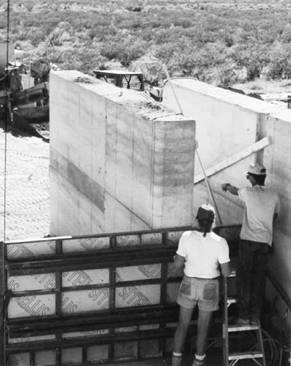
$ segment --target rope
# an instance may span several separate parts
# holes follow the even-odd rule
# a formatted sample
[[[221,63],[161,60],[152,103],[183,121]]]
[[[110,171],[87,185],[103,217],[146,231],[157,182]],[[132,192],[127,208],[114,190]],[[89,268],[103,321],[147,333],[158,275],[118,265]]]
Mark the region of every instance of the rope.
[[[7,240],[6,239],[6,225],[7,203],[7,141],[8,125],[10,117],[10,107],[9,84],[9,75],[8,71],[9,63],[9,53],[10,31],[10,0],[7,0],[7,18],[6,41],[6,66],[7,76],[5,85],[6,97],[5,114],[4,137],[5,141],[4,142],[4,181],[3,214],[3,241]]]

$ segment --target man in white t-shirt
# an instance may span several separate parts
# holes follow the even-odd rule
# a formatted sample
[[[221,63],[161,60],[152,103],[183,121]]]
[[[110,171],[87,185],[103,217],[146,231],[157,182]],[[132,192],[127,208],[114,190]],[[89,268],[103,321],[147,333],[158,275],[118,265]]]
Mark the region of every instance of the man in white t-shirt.
[[[238,302],[239,316],[238,323],[247,324],[260,321],[260,317],[264,294],[265,282],[265,277],[268,255],[272,246],[273,230],[273,223],[279,212],[280,208],[279,194],[264,186],[266,177],[266,168],[262,165],[258,163],[249,166],[247,177],[252,186],[239,189],[228,183],[222,185],[223,190],[239,197],[244,203],[244,212],[241,233],[240,233],[239,260],[240,258],[237,276],[238,286]]]
[[[214,208],[209,205],[203,205],[198,209],[197,218],[199,230],[184,232],[180,239],[174,262],[175,267],[177,270],[184,267],[184,276],[178,293],[177,302],[180,306],[179,322],[174,337],[174,348],[172,360],[172,366],[180,366],[182,361],[182,351],[187,331],[192,315],[193,309],[198,305],[199,310],[196,349],[193,366],[201,366],[205,365],[205,348],[209,326],[213,312],[218,310],[219,294],[219,283],[218,279],[221,271],[224,277],[230,275],[230,268],[229,249],[226,240],[215,234],[212,230],[215,218]]]

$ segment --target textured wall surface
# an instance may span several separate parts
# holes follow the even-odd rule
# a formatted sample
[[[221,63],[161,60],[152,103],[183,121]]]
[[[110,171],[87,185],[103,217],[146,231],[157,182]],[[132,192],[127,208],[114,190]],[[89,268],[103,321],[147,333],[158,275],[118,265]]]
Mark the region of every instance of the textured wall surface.
[[[50,128],[51,136],[51,233],[56,235],[65,234],[83,234],[185,225],[192,223],[192,185],[194,170],[194,120],[175,115],[166,108],[152,103],[141,93],[131,90],[121,89],[77,72],[67,71],[52,73],[50,82],[51,104]]]
[[[266,109],[266,103],[260,106],[260,101],[247,97],[191,79],[174,79],[174,86],[184,113],[188,118],[195,118],[196,124],[196,136],[201,160],[205,169],[210,168],[253,144],[257,139],[257,124],[260,118],[261,113]],[[222,219],[226,222],[237,223],[241,221],[241,204],[238,199],[232,198],[225,205],[225,199],[220,187],[222,183],[230,181],[235,185],[240,186],[246,184],[245,173],[248,166],[255,158],[251,156],[233,166],[220,172],[209,179],[217,202],[221,212]],[[194,212],[200,204],[208,200],[208,192],[204,181],[195,185],[194,194]],[[167,107],[171,107],[178,111],[177,105],[170,87],[167,83],[164,92],[164,103]],[[196,156],[195,165],[195,176],[201,175],[201,167]]]
[[[193,224],[193,192],[195,124],[193,120],[177,115],[166,108],[153,103],[141,93],[116,87],[74,71],[52,72],[50,80],[50,170],[51,222],[50,233],[54,235],[76,235],[105,232],[112,232],[186,225]],[[113,306],[120,308],[159,304],[161,300],[161,264],[125,266],[115,268],[113,276],[108,269],[93,269],[61,273],[62,292],[60,313],[69,314],[106,310]],[[47,294],[13,297],[8,305],[8,318],[56,315],[56,294]],[[55,291],[57,272],[30,276],[15,276],[8,279],[9,288],[15,293],[32,289],[46,292]],[[149,340],[140,342],[126,342],[114,344],[115,359],[135,358],[139,351],[142,357],[160,355],[159,341]],[[9,258],[21,258],[56,252],[55,241],[45,241],[38,243],[9,246]],[[109,238],[87,238],[74,240],[65,240],[63,246],[64,253],[94,249],[109,248]],[[120,236],[117,241],[117,247],[157,243],[161,242],[161,234],[147,235],[137,236]],[[107,360],[110,350],[108,345],[88,347],[87,356],[89,361]],[[76,347],[62,351],[62,362],[82,362],[82,348]],[[56,350],[35,353],[36,365],[55,364]],[[26,353],[10,357],[10,365],[29,365],[29,357]],[[166,289],[167,302],[175,302],[178,284],[170,283]],[[122,286],[122,282],[156,279],[157,283]],[[119,284],[115,291],[113,302],[109,284],[111,276]],[[65,339],[89,334],[75,332],[62,334]],[[102,284],[102,288],[86,290],[77,287]],[[108,333],[109,329],[95,331],[97,335]],[[122,328],[114,332],[123,332],[130,329]]]
[[[275,105],[209,85],[195,80],[182,80],[178,79],[173,82],[185,115],[196,120],[196,133],[199,144],[199,150],[206,169],[242,150],[265,136],[270,136],[271,144],[257,155],[258,160],[262,161],[267,168],[268,174],[266,184],[272,187],[279,193],[282,207],[278,221],[275,223],[274,238],[275,249],[270,264],[279,282],[291,297],[291,248],[290,243],[291,231],[290,227],[291,213],[291,191],[289,182],[291,178],[291,111],[279,108]],[[234,197],[221,191],[220,185],[225,182],[229,182],[239,187],[247,186],[248,182],[245,178],[245,173],[250,162],[254,160],[255,154],[212,176],[210,180],[224,223],[229,224],[241,222],[242,207],[240,201]],[[207,192],[204,183],[198,183],[194,188],[194,207],[207,198]],[[170,87],[166,85],[164,95],[164,104],[178,110]],[[195,174],[199,174],[199,167],[196,161]]]

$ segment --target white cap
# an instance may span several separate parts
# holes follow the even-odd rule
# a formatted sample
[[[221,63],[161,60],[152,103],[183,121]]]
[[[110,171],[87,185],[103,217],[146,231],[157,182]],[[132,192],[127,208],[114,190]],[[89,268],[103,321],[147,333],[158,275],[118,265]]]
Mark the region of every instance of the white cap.
[[[256,164],[251,164],[249,165],[248,170],[247,172],[251,174],[258,175],[266,175],[266,169],[263,165],[259,163],[254,163]]]

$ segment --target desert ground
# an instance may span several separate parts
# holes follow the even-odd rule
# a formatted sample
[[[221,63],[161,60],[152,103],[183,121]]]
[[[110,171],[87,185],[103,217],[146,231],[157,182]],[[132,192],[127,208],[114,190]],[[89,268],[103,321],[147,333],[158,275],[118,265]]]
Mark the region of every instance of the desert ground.
[[[8,132],[5,139],[4,129],[0,128],[0,176],[1,180],[0,187],[0,240],[4,240],[4,222],[5,224],[5,240],[12,240],[29,238],[34,237],[42,237],[48,234],[49,228],[49,144],[36,137],[29,137],[20,135],[16,136]],[[4,211],[4,191],[6,191],[6,203]],[[5,167],[5,159],[6,161],[6,170]]]

